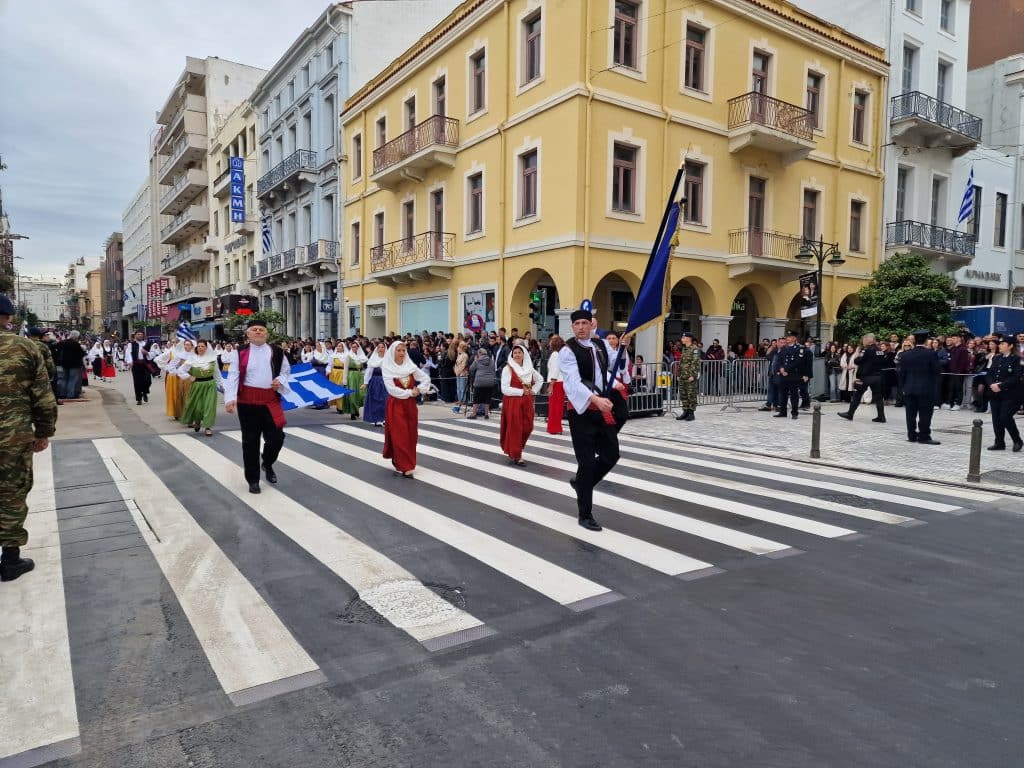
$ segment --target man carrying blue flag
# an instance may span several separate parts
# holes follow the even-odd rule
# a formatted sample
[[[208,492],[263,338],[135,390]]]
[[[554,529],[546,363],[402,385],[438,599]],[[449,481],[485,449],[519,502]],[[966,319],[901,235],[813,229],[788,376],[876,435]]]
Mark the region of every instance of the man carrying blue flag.
[[[250,493],[260,494],[259,478],[261,465],[270,484],[277,483],[277,477],[273,467],[283,445],[285,420],[279,392],[288,390],[289,363],[281,347],[267,343],[268,330],[264,320],[254,319],[247,324],[246,335],[248,343],[240,346],[229,358],[228,374],[224,384],[225,407],[228,413],[238,413],[241,428],[244,470]],[[262,455],[260,449],[261,437],[263,444]]]

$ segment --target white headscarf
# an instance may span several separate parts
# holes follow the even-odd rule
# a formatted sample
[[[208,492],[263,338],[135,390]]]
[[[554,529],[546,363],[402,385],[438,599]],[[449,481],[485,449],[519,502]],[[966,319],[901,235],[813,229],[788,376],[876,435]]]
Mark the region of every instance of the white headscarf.
[[[517,341],[513,346],[507,359],[507,363],[515,374],[519,377],[524,389],[531,389],[534,382],[536,374],[529,351],[525,344]],[[524,360],[522,366],[519,365],[514,361],[512,353],[517,348],[522,348],[524,355]]]
[[[212,362],[215,363],[217,358],[217,353],[213,346],[207,342],[206,347],[206,351],[203,355],[199,355],[197,352],[193,351],[190,356],[188,362],[189,364],[199,366],[206,365]],[[198,342],[195,347],[198,348]]]
[[[367,365],[368,368],[373,368],[382,366],[387,354],[387,351],[383,357],[377,351],[377,347],[375,346],[373,351],[368,360]]]
[[[391,344],[386,353],[382,366],[382,375],[388,379],[401,378],[407,376],[411,376],[419,372],[419,367],[411,360],[407,349],[404,361],[400,364],[396,362],[395,357],[396,348],[401,343],[404,347],[404,342],[396,341]]]

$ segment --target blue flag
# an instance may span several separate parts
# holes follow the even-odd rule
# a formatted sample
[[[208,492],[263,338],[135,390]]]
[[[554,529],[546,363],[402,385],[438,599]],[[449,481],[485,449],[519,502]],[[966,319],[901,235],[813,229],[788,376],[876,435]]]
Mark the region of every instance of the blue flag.
[[[625,333],[632,333],[654,323],[662,321],[667,311],[666,300],[666,287],[672,250],[674,246],[676,230],[680,214],[680,203],[671,201],[660,236],[660,240],[655,243],[639,288],[636,300],[629,316]]]
[[[298,408],[312,406],[325,403],[355,393],[351,389],[331,382],[326,376],[320,373],[310,363],[302,363],[291,366],[288,381],[289,392],[280,391],[282,409],[286,411]],[[227,371],[222,371],[222,378],[227,378]]]

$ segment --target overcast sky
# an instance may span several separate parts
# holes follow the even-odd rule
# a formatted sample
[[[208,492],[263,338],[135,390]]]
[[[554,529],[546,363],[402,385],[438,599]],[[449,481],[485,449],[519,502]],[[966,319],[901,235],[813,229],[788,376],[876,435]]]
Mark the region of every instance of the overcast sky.
[[[3,201],[13,232],[31,237],[15,243],[15,254],[25,258],[15,263],[23,274],[63,276],[69,261],[82,255],[100,256],[108,234],[121,229],[121,216],[147,174],[148,141],[156,115],[184,67],[185,57],[217,56],[268,70],[307,26],[329,5],[328,0],[173,0],[0,0],[0,155],[8,169],[0,172]]]

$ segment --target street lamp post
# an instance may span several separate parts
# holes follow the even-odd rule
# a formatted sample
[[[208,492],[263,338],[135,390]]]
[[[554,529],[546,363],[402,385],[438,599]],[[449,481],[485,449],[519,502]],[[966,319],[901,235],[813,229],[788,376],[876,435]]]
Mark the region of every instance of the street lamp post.
[[[817,277],[816,328],[815,338],[821,343],[821,328],[823,281],[823,266],[827,258],[829,265],[837,268],[846,262],[841,256],[838,243],[824,243],[820,234],[817,242],[805,238],[796,257],[799,261],[807,263],[813,258],[817,263]]]
[[[139,294],[137,298],[136,309],[137,313],[140,305],[137,301],[140,301],[143,295],[143,275],[144,271],[143,268],[139,268],[125,267],[126,270],[137,272],[139,281]],[[142,321],[145,319],[138,316],[138,321]]]

